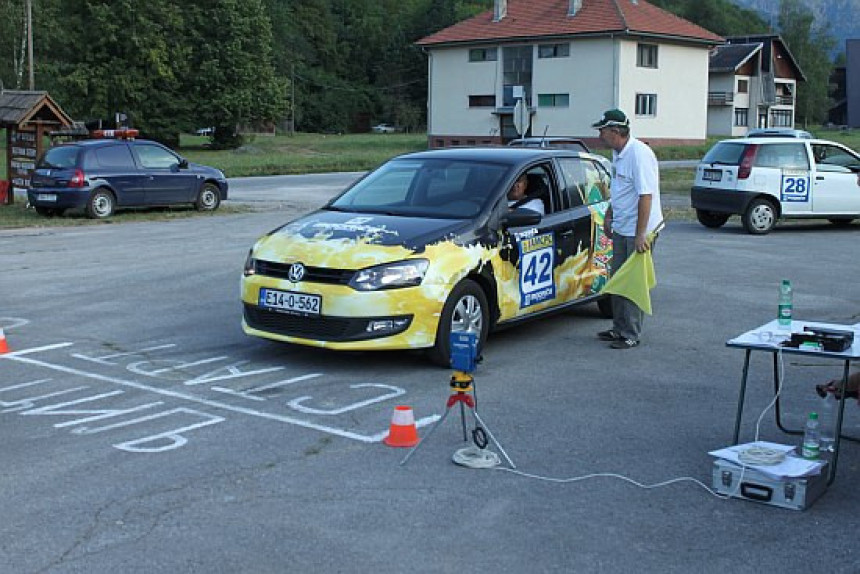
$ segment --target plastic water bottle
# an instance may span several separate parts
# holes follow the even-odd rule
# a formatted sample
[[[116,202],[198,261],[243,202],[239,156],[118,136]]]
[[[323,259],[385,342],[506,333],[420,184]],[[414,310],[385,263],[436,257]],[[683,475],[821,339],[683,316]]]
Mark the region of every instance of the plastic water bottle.
[[[820,435],[820,452],[834,452],[835,430],[837,414],[837,400],[829,394],[820,400],[818,408]]]
[[[818,413],[811,412],[807,420],[805,427],[801,452],[801,456],[806,459],[818,459],[820,455],[820,443]]]
[[[792,315],[793,307],[793,291],[790,280],[783,279],[779,289],[778,310],[778,321],[780,330],[791,330]]]

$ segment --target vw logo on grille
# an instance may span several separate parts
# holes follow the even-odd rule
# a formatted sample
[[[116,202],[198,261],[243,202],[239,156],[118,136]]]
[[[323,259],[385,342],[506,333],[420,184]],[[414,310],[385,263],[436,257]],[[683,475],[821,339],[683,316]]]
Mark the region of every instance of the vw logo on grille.
[[[305,266],[301,263],[295,263],[290,266],[288,273],[288,279],[292,282],[298,282],[302,280],[305,275]]]

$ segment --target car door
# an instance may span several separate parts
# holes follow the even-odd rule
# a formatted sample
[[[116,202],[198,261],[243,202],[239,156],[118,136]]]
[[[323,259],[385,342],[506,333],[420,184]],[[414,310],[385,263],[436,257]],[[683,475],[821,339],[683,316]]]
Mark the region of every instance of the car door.
[[[755,157],[752,178],[757,190],[767,192],[780,199],[782,212],[786,215],[807,215],[812,213],[813,196],[811,184],[810,162],[806,144],[801,141],[774,143],[768,142],[760,144]]]
[[[813,206],[815,213],[825,215],[848,214],[856,215],[860,213],[860,158],[845,147],[827,143],[813,143],[811,146],[815,163],[813,182],[814,197]]]
[[[178,203],[188,203],[194,201],[198,185],[198,176],[186,168],[181,167],[182,159],[166,148],[153,142],[134,142],[133,149],[138,163],[146,178],[145,205],[166,205]]]
[[[563,298],[568,303],[600,291],[607,280],[612,252],[611,238],[604,233],[603,221],[609,200],[610,175],[600,163],[588,157],[581,156],[573,158],[561,158],[557,160],[563,183],[564,216],[565,226],[559,251],[564,259],[561,265],[565,277]]]
[[[501,244],[500,257],[506,265],[504,269],[497,270],[500,322],[528,316],[560,305],[569,301],[576,291],[570,287],[572,275],[567,272],[572,263],[567,254],[578,241],[579,234],[588,242],[588,232],[574,223],[563,199],[560,187],[561,180],[552,162],[546,162],[530,166],[525,170],[530,180],[528,197],[541,197],[546,211],[539,223],[532,226],[514,227],[503,230]],[[534,189],[538,180],[545,189]],[[511,184],[520,176],[521,172],[512,180]]]
[[[147,177],[137,166],[127,143],[122,141],[115,144],[93,149],[86,156],[84,168],[87,173],[95,173],[99,179],[105,180],[114,192],[118,206],[139,206],[144,204]]]

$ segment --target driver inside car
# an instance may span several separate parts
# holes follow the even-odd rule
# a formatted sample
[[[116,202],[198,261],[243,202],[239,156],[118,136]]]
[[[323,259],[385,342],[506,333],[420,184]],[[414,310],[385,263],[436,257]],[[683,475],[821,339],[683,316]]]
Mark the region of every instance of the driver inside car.
[[[536,211],[542,215],[546,214],[543,202],[540,198],[536,197],[528,199],[529,187],[528,175],[524,172],[516,181],[508,192],[507,197],[509,207],[514,208],[522,207]]]

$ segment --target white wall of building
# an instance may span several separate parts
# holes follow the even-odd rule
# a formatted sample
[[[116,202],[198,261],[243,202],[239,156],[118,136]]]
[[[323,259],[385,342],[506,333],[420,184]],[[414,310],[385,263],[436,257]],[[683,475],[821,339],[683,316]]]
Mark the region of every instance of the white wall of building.
[[[607,108],[620,107],[630,116],[634,135],[643,138],[681,139],[703,140],[708,130],[708,47],[659,44],[658,69],[637,68],[637,41],[607,38],[571,40],[569,57],[539,58],[534,50],[532,89],[533,114],[531,131],[532,135],[563,135],[594,138],[597,134],[590,126]],[[469,107],[469,96],[496,94],[496,105],[501,107],[503,83],[503,49],[497,45],[497,61],[469,62],[469,49],[475,46],[430,49],[429,70],[428,130],[430,136],[456,136],[480,138],[498,134],[499,118],[491,107]],[[636,117],[635,112],[636,93],[657,93],[657,113],[655,117]],[[569,107],[538,107],[538,94],[569,94]]]
[[[533,103],[538,104],[538,94],[569,93],[569,108],[538,107],[532,118],[532,134],[595,137],[597,133],[590,127],[615,100],[616,72],[613,56],[613,41],[609,39],[590,39],[571,42],[569,57],[555,58],[535,58],[533,72]]]
[[[430,52],[430,67],[428,113],[428,132],[433,135],[487,136],[498,132],[498,117],[492,113],[495,108],[489,107],[469,108],[469,95],[497,95],[497,101],[501,101],[501,50],[498,50],[499,57],[496,61],[476,62],[469,62],[469,48],[437,48]]]
[[[735,107],[749,107],[749,94],[738,94],[736,88],[735,75],[731,73],[711,74],[709,81],[709,92],[733,94],[734,103],[726,105],[708,105],[708,114],[707,135],[730,136],[737,135],[736,130],[742,130],[744,135],[747,128],[733,128]],[[739,101],[739,96],[743,96],[742,101]]]
[[[637,41],[623,40],[619,42],[619,58],[621,73],[619,77],[619,106],[631,118],[631,132],[640,138],[691,139],[705,139],[707,131],[707,105],[709,52],[707,46],[682,46],[660,43],[658,50],[658,68],[637,67]],[[652,117],[637,116],[635,103],[637,93],[657,94],[657,114]],[[656,43],[649,40],[642,43]]]

